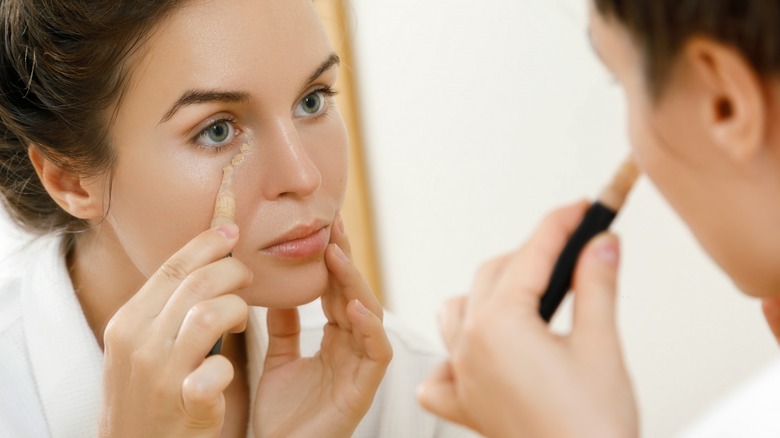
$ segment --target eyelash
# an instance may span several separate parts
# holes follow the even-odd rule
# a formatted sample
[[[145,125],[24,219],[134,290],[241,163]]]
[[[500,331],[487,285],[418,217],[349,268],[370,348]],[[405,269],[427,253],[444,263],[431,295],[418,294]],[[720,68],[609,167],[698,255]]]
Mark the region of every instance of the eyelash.
[[[240,131],[235,125],[237,124],[237,120],[233,117],[229,116],[221,116],[218,118],[213,120],[203,129],[193,136],[190,142],[195,146],[201,149],[217,154],[225,149],[232,147],[235,143]],[[207,134],[209,130],[220,123],[229,123],[235,131],[232,142],[216,145],[206,145],[199,141],[203,137]]]
[[[325,117],[329,116],[334,105],[332,101],[333,97],[339,94],[339,90],[335,89],[330,86],[320,86],[305,94],[298,102],[300,103],[303,99],[312,94],[321,93],[325,96],[325,103],[327,106],[325,110],[315,116],[309,117],[309,119],[318,120]]]
[[[224,150],[233,146],[240,130],[235,126],[237,121],[234,117],[224,116],[214,120],[192,137],[190,143],[199,148],[217,154]],[[231,142],[218,145],[212,145],[208,146],[203,144],[198,140],[206,135],[210,129],[219,124],[228,122],[236,132]],[[318,120],[330,115],[333,105],[332,98],[340,92],[330,86],[321,86],[304,95],[298,102],[300,103],[302,99],[312,94],[320,93],[324,95],[326,107],[325,110],[318,114],[308,119]]]

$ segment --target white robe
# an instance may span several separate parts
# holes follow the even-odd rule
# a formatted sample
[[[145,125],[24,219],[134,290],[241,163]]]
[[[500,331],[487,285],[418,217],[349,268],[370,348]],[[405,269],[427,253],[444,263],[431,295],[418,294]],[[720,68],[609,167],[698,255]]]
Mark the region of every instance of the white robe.
[[[0,274],[0,437],[95,437],[101,398],[103,354],[85,318],[67,272],[59,238],[41,238],[3,262]],[[468,437],[472,434],[423,412],[415,402],[415,387],[442,358],[439,352],[399,326],[390,315],[386,315],[385,326],[394,350],[394,357],[369,411],[356,430],[353,437],[384,438]],[[253,307],[247,332],[247,345],[250,362],[249,376],[253,389],[260,375],[267,342],[264,309]],[[318,301],[301,308],[302,340],[302,353],[308,355],[317,351],[321,338],[324,318]]]

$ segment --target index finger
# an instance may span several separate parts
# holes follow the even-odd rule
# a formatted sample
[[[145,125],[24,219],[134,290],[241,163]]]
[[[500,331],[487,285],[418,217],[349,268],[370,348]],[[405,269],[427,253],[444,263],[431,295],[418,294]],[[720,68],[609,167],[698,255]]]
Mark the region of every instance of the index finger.
[[[156,316],[168,301],[181,282],[192,272],[202,267],[225,257],[232,249],[238,238],[238,227],[234,224],[225,224],[215,228],[206,230],[194,238],[161,265],[144,285],[128,302],[125,306],[145,315]]]
[[[582,201],[559,209],[548,215],[538,227],[532,236],[509,260],[493,291],[491,300],[497,300],[503,304],[516,303],[538,316],[539,301],[547,286],[555,263],[568,240],[582,219],[589,205],[588,201]]]

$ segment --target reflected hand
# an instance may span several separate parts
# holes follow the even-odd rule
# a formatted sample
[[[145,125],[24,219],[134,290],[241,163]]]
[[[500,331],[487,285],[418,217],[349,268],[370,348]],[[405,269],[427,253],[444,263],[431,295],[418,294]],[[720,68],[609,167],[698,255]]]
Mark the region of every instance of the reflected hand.
[[[370,406],[392,356],[392,350],[382,323],[382,307],[359,272],[349,259],[349,244],[338,218],[331,231],[331,243],[326,251],[325,260],[330,273],[330,284],[321,301],[327,319],[320,351],[313,357],[300,357],[300,325],[297,309],[268,309],[269,346],[264,371],[259,383],[253,417],[255,437],[346,437],[351,435]]]
[[[573,330],[568,336],[553,335],[538,313],[539,301],[546,287],[557,257],[584,214],[587,204],[579,203],[549,215],[522,249],[486,264],[478,273],[470,295],[450,300],[443,310],[440,324],[445,344],[450,353],[450,359],[431,375],[418,389],[418,399],[423,406],[434,413],[491,437],[559,437],[578,436],[625,437],[638,435],[636,408],[629,377],[624,366],[615,320],[615,296],[619,242],[614,236],[602,235],[589,244],[580,257],[572,286],[576,294]]]

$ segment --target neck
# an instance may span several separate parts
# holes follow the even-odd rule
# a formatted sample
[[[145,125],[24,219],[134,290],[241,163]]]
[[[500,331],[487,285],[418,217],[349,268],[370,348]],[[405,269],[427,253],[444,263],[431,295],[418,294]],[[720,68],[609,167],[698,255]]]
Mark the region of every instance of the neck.
[[[68,255],[68,268],[73,286],[87,320],[99,344],[103,349],[103,334],[108,323],[114,315],[143,285],[146,279],[132,262],[114,236],[105,229],[96,228],[78,236]]]

